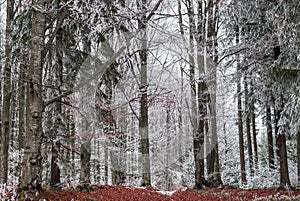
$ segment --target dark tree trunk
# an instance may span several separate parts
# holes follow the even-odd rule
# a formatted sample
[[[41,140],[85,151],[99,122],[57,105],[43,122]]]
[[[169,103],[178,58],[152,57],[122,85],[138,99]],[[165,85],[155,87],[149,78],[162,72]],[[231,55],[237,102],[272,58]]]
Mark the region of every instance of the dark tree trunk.
[[[277,141],[279,149],[280,163],[280,188],[288,188],[288,190],[291,186],[289,176],[288,166],[287,161],[286,142],[286,137],[284,134],[280,134],[278,135],[277,136]]]
[[[288,165],[287,160],[286,141],[286,137],[284,133],[280,133],[279,130],[279,125],[278,125],[281,114],[282,111],[280,110],[275,109],[276,129],[276,135],[277,153],[279,161],[280,166],[279,171],[280,169],[280,187],[278,188],[283,189],[290,188],[291,186],[289,176]]]
[[[238,99],[237,103],[238,111],[238,124],[239,142],[239,148],[240,162],[241,180],[242,184],[246,184],[247,180],[246,179],[245,160],[244,149],[244,144],[243,125],[243,118],[242,111],[243,113],[242,106],[241,87],[241,80],[240,76],[238,76],[237,85],[237,93]],[[239,32],[239,28],[237,25],[236,30],[236,43],[238,46],[239,42],[239,36],[240,38]],[[237,73],[241,72],[240,71],[240,57],[238,53],[237,55]]]
[[[50,184],[52,187],[56,187],[56,185],[60,183],[60,170],[57,164],[59,156],[59,142],[57,142],[52,144],[51,161],[51,179]]]
[[[58,138],[57,133],[58,135],[61,126],[62,110],[61,100],[59,100],[55,105],[54,111],[53,111],[55,115],[54,125],[54,129],[52,135],[52,145],[51,166],[51,181],[50,183],[53,187],[60,183],[60,169],[57,163],[58,163],[60,152],[60,141],[56,138]],[[56,78],[59,91],[63,90],[62,89],[63,81],[63,58],[62,47],[63,49],[62,42],[62,31],[60,27],[60,29],[56,35],[56,51],[57,67],[56,72],[57,78]],[[58,22],[60,17],[60,16],[58,14],[57,19]],[[61,1],[56,2],[59,4],[60,2]],[[60,95],[62,94],[57,94]]]
[[[251,133],[250,116],[250,110],[248,109],[246,109],[246,120],[245,120],[246,125],[247,143],[247,147],[248,151],[249,161],[250,174],[252,175],[254,174],[253,163],[253,159],[252,144]],[[248,89],[248,83],[247,76],[245,76],[244,86],[245,90],[245,106],[246,108],[250,108],[249,96]]]
[[[257,139],[256,126],[256,122],[255,105],[255,100],[253,96],[252,97],[251,106],[251,116],[252,128],[253,142],[254,154],[254,158],[255,168],[257,171],[258,167],[258,152]],[[251,92],[252,96],[254,94],[253,84],[251,81]]]
[[[270,170],[275,168],[274,163],[274,156],[273,139],[272,128],[271,113],[271,109],[269,105],[267,103],[266,108],[266,121],[267,131],[268,147],[268,160]]]
[[[300,187],[300,132],[299,129],[296,138],[297,136],[297,174],[298,178],[297,182],[298,180],[297,185],[297,189],[299,189]]]

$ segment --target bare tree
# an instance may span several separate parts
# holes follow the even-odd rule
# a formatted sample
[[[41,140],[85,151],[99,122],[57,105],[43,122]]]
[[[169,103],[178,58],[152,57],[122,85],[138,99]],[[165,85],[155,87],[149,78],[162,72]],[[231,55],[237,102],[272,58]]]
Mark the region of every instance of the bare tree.
[[[8,151],[9,147],[10,127],[11,117],[10,113],[11,103],[11,97],[12,93],[11,88],[11,71],[12,67],[11,62],[12,40],[12,26],[14,11],[14,0],[8,0],[6,10],[6,24],[5,39],[6,37],[5,44],[5,62],[4,73],[3,88],[2,111],[1,120],[2,118],[1,127],[0,152],[1,161],[0,164],[0,172],[1,170],[0,179],[0,183],[6,183],[8,176]]]
[[[34,0],[32,4],[33,11],[31,21],[32,19],[32,29],[30,53],[30,63],[28,71],[27,79],[29,82],[27,91],[26,112],[27,110],[26,119],[26,125],[27,127],[24,142],[24,157],[22,166],[21,181],[20,179],[19,189],[32,190],[40,190],[42,178],[42,164],[41,145],[43,136],[42,123],[43,111],[42,86],[43,58],[44,44],[45,20],[45,13],[40,9],[44,8],[46,1]]]

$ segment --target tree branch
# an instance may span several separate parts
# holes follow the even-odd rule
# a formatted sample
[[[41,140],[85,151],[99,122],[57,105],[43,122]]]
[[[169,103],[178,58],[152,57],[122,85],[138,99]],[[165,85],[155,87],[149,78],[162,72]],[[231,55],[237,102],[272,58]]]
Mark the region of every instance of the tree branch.
[[[48,41],[42,53],[42,58],[44,58],[45,57],[47,53],[50,48],[50,46],[52,43],[57,34],[58,31],[61,27],[63,23],[67,13],[67,11],[65,8],[64,11],[63,11],[61,16],[60,19],[59,19],[54,31],[53,32]]]

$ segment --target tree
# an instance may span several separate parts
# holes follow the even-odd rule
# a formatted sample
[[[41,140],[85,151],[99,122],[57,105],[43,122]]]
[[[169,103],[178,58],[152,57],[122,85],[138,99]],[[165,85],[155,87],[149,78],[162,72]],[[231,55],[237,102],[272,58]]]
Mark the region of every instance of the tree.
[[[204,133],[204,124],[203,122],[205,117],[203,113],[204,113],[205,93],[206,87],[205,89],[204,80],[202,80],[202,84],[199,88],[203,94],[199,92],[199,96],[197,97],[196,81],[196,75],[195,48],[194,43],[196,31],[196,26],[193,1],[189,0],[190,1],[186,1],[186,5],[188,13],[189,25],[189,55],[188,59],[189,63],[189,80],[190,84],[191,104],[190,102],[191,108],[191,121],[193,141],[193,147],[195,167],[195,184],[194,188],[201,189],[206,185],[206,181],[204,177],[204,162],[203,155]],[[198,98],[200,108],[198,108],[200,116],[198,123],[197,110],[197,99]],[[203,35],[202,34],[202,28],[201,23],[199,29],[199,34]],[[203,67],[200,72],[203,74],[203,70],[204,66],[200,66],[199,63],[199,68]],[[200,12],[203,9],[199,7]],[[199,6],[203,6],[199,2]],[[200,20],[203,19],[199,16]]]
[[[274,169],[275,168],[274,163],[274,159],[273,138],[272,129],[272,125],[271,116],[272,118],[271,110],[270,106],[268,102],[270,100],[267,100],[266,107],[266,124],[267,130],[268,148],[268,157],[269,167],[270,169]]]
[[[246,184],[247,180],[246,179],[245,158],[244,149],[244,140],[243,123],[242,106],[241,83],[240,79],[241,81],[240,75],[238,75],[237,82],[237,94],[238,98],[237,102],[238,116],[238,125],[239,145],[239,150],[240,162],[241,180],[242,184]],[[236,37],[236,45],[238,45],[240,44],[240,40],[239,27],[240,26],[236,25],[235,30],[236,34],[235,39]],[[240,72],[240,67],[241,69],[240,62],[240,57],[238,53],[236,54],[237,60],[237,72]]]
[[[147,0],[143,0],[136,5],[142,12],[138,22],[138,27],[140,31],[141,40],[140,45],[141,49],[139,50],[140,64],[140,106],[139,127],[139,131],[141,140],[141,144],[142,164],[142,175],[143,181],[145,186],[151,186],[150,162],[149,141],[148,118],[148,100],[147,102],[148,96],[147,89],[148,85],[147,70],[147,56],[148,52],[147,47],[147,19],[146,15],[147,7]]]
[[[0,183],[6,183],[8,175],[8,157],[9,143],[10,131],[11,131],[10,127],[11,119],[10,120],[11,114],[10,116],[11,96],[12,93],[11,88],[11,71],[12,67],[11,58],[12,44],[13,46],[12,39],[12,29],[14,10],[14,0],[7,0],[6,15],[5,49],[5,64],[4,71],[3,90],[1,118],[2,119],[1,126],[0,152],[0,159],[1,157],[0,168],[1,172],[0,177]]]
[[[297,183],[297,187],[299,190],[300,186],[300,132],[298,131],[296,138],[297,136],[297,174],[298,178]]]
[[[253,156],[252,145],[251,130],[251,126],[250,122],[251,118],[250,107],[249,97],[248,82],[248,78],[247,74],[244,78],[244,91],[245,103],[245,107],[247,107],[246,111],[246,117],[245,121],[246,127],[247,145],[248,152],[249,158],[249,162],[250,174],[252,175],[254,174],[253,163]]]
[[[206,43],[207,55],[206,64],[208,75],[208,79],[207,83],[209,92],[209,104],[208,102],[209,113],[210,127],[211,141],[210,142],[213,147],[212,147],[209,159],[207,162],[208,168],[208,173],[212,178],[213,185],[221,185],[222,183],[220,169],[218,147],[217,120],[217,80],[218,62],[219,58],[218,53],[218,42],[217,38],[218,32],[219,5],[219,0],[209,0],[207,7],[207,13],[206,13],[208,21],[207,22],[207,36]]]
[[[19,185],[19,189],[32,191],[40,190],[42,178],[42,162],[41,147],[43,135],[42,125],[43,113],[42,84],[43,62],[44,44],[45,22],[45,14],[38,8],[42,8],[46,5],[46,1],[33,0],[32,5],[33,10],[31,21],[32,19],[32,30],[30,52],[30,63],[27,76],[28,82],[26,108],[27,113],[26,116],[26,125],[27,127],[24,142],[24,157],[22,167],[21,180]]]

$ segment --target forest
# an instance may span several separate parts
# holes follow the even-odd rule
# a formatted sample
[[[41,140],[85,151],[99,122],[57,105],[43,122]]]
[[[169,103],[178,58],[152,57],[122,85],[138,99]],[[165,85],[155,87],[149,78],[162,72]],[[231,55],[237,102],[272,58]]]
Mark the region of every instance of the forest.
[[[300,185],[300,2],[296,0],[267,0],[263,1],[231,0],[2,0],[0,4],[0,125],[1,129],[0,148],[0,197],[12,191],[21,199],[34,196],[43,189],[76,189],[88,191],[105,186],[157,189],[164,191],[174,191],[187,188],[197,190],[213,188],[298,190]]]

